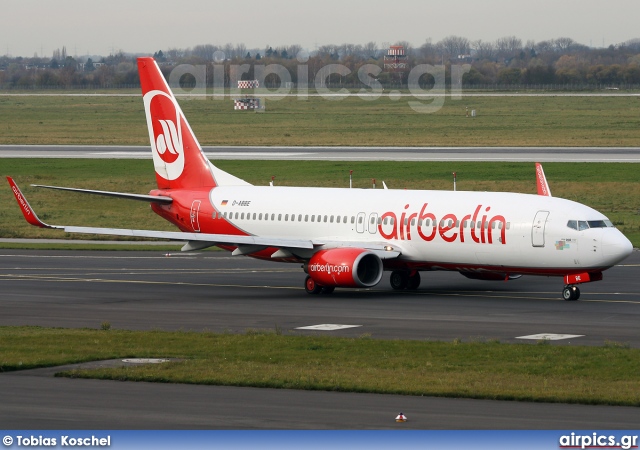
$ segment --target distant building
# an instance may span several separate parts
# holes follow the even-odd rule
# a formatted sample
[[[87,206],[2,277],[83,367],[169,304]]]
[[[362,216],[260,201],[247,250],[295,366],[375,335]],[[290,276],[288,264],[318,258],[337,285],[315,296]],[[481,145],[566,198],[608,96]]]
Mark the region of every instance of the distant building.
[[[408,65],[407,58],[404,47],[399,45],[393,45],[389,47],[386,55],[384,57],[384,69],[391,71],[403,71],[408,69]]]

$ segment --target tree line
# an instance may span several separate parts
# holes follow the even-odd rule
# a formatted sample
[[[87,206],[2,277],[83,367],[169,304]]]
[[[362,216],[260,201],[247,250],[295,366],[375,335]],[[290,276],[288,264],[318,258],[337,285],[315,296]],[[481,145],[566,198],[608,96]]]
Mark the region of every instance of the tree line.
[[[524,42],[513,35],[492,41],[472,40],[459,36],[449,36],[435,43],[428,40],[419,47],[401,41],[394,44],[405,46],[407,71],[384,70],[375,77],[385,87],[406,87],[409,68],[422,64],[444,65],[448,72],[452,65],[470,64],[462,79],[463,87],[556,86],[571,88],[623,87],[640,85],[640,38],[604,48],[593,48],[580,44],[569,38],[560,38],[536,42]],[[362,87],[357,71],[367,63],[384,68],[384,60],[389,44],[371,42],[364,44],[323,45],[308,54],[300,45],[273,47],[268,45],[261,49],[248,49],[244,44],[219,46],[208,44],[185,49],[171,48],[154,54],[166,76],[175,66],[183,64],[207,65],[207,86],[213,86],[213,65],[224,65],[224,83],[227,88],[234,79],[234,70],[244,66],[243,79],[253,79],[255,66],[277,64],[286,68],[293,83],[298,83],[299,66],[305,65],[305,77],[310,86],[315,86],[315,76],[321,68],[330,64],[341,64],[349,69],[349,75],[332,74],[326,81],[329,87]],[[52,58],[0,56],[0,89],[110,87],[139,86],[135,55],[120,52],[106,57],[71,57],[64,47],[53,52]],[[268,87],[278,87],[281,79],[272,73],[265,80]],[[186,76],[183,81],[187,86],[194,81]]]

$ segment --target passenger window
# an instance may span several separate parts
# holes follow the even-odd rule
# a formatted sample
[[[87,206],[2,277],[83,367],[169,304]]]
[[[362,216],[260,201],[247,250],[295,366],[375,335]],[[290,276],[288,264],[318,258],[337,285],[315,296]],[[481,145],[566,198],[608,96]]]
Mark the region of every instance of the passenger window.
[[[301,222],[302,220],[302,216],[300,213],[298,216],[298,221]]]
[[[281,221],[282,219],[282,214],[278,214],[278,221]]]
[[[305,217],[304,221],[307,222],[308,222],[308,215],[305,215]]]
[[[358,218],[358,222],[360,225],[363,221],[363,218],[361,217]]]
[[[289,216],[287,213],[285,216],[285,219],[283,220],[288,221]]]
[[[337,219],[337,223],[340,223],[341,217],[342,216],[337,216],[336,219]]]
[[[572,228],[570,229],[578,230],[577,221],[575,220],[569,220],[567,223],[567,227]]]
[[[510,228],[510,222],[507,222],[506,229],[509,230]]]
[[[315,222],[315,215],[311,215],[311,222]]]
[[[271,218],[272,221],[276,220],[275,219],[275,213],[272,213]]]
[[[332,214],[330,217],[330,221],[332,224],[334,220],[334,216]]]
[[[326,214],[324,217],[324,222],[326,223],[327,222],[327,218],[328,218]]]
[[[262,220],[262,213],[260,213],[258,217],[258,220]]]
[[[355,222],[355,218],[353,215],[351,218],[351,223],[354,224]]]
[[[345,223],[346,225],[347,221],[347,216],[344,216],[343,219],[343,223]]]

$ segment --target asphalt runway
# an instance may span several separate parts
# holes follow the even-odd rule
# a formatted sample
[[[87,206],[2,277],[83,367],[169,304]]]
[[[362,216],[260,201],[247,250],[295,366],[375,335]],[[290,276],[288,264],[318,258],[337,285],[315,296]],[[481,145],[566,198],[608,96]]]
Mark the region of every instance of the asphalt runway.
[[[224,146],[216,147],[206,146],[202,148],[209,159],[216,160],[323,160],[346,161],[375,161],[382,160],[405,161],[497,161],[520,162],[623,162],[640,163],[640,148],[636,147],[492,147],[284,147],[280,146],[266,147],[252,147],[248,146],[236,147]],[[78,158],[151,159],[151,149],[147,146],[97,146],[23,145],[0,145],[0,158]]]
[[[636,329],[640,318],[640,254],[637,250],[622,264],[604,273],[604,281],[583,285],[580,302],[560,301],[562,279],[527,277],[506,283],[469,280],[454,272],[423,273],[423,287],[417,292],[394,292],[388,286],[388,277],[374,290],[337,290],[332,296],[309,296],[302,289],[303,271],[295,265],[264,262],[217,252],[167,255],[161,252],[109,252],[0,250],[0,325],[28,325],[99,328],[104,320],[121,329],[176,329],[242,332],[248,329],[273,329],[277,326],[287,333],[357,337],[366,333],[381,339],[480,340],[497,339],[503,342],[528,342],[516,338],[545,332],[582,336],[554,341],[550,345],[604,345],[608,340],[640,349],[640,337]],[[203,386],[194,386],[59,379],[51,376],[58,368],[0,374],[3,396],[0,406],[0,421],[6,428],[131,429],[190,428],[395,428],[394,416],[401,410],[411,419],[404,428],[492,429],[635,429],[640,421],[640,408],[529,403]],[[295,330],[299,327],[321,324],[359,325],[353,328],[330,331]]]

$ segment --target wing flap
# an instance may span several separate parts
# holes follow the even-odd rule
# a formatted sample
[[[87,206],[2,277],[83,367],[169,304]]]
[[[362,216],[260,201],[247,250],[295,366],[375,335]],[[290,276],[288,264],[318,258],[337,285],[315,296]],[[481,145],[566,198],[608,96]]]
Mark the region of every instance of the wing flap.
[[[245,245],[250,245],[266,247],[313,249],[314,245],[311,240],[297,239],[288,239],[284,238],[218,234],[204,233],[175,232],[148,230],[105,228],[65,226],[63,231],[71,233],[78,233],[150,238],[174,240],[179,241],[208,242],[212,245],[222,244],[238,246]]]

